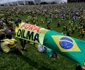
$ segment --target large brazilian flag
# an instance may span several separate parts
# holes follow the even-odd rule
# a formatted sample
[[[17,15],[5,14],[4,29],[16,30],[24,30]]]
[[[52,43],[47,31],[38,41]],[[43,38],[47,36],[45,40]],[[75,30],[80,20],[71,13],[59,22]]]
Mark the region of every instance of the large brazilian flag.
[[[78,38],[74,38],[66,36],[58,32],[54,31],[50,30],[52,31],[49,31],[45,34],[44,41],[43,41],[45,46],[47,46],[53,50],[68,58],[76,62],[82,66],[84,66],[85,58],[85,41],[77,39]]]
[[[22,22],[19,28],[16,33],[16,37],[22,39],[29,41],[33,41],[31,42],[42,44],[48,47],[64,56],[74,61],[82,66],[84,66],[85,58],[85,41],[79,39],[66,36],[58,32],[52,30],[48,30],[44,28],[34,25],[23,23]]]

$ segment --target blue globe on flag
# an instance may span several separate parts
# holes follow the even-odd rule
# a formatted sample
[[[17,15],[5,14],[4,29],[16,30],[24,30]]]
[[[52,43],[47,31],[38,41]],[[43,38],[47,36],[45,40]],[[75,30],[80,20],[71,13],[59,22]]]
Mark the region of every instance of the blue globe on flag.
[[[73,42],[70,38],[64,37],[62,38],[61,38],[59,43],[62,48],[65,49],[71,49],[73,46]]]

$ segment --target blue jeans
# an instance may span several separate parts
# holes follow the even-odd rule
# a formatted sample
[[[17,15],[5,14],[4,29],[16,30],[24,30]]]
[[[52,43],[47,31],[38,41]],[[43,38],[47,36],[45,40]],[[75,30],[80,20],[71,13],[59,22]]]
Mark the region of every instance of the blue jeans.
[[[14,48],[10,49],[11,50],[7,53],[14,53],[16,50],[16,48]]]
[[[0,47],[0,51],[2,51],[1,45]]]

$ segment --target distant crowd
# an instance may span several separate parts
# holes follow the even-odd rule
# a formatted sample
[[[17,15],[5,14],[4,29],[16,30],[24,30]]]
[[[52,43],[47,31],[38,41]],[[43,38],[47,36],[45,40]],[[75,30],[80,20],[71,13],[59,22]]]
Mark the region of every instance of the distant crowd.
[[[46,28],[51,30],[51,25],[53,24],[54,26],[58,26],[56,28],[62,27],[61,32],[61,33],[66,35],[69,36],[70,36],[77,33],[80,38],[84,38],[85,34],[85,7],[84,9],[85,5],[84,3],[80,4],[82,3],[72,3],[70,4],[60,4],[48,5],[50,4],[46,5],[33,5],[29,6],[31,5],[25,6],[12,6],[2,7],[1,5],[0,10],[0,30],[1,34],[0,32],[1,45],[3,46],[4,40],[5,39],[6,39],[5,42],[9,40],[7,40],[8,38],[7,38],[8,36],[7,35],[9,34],[11,38],[10,38],[13,42],[13,44],[9,41],[9,43],[5,43],[11,46],[13,46],[17,43],[16,42],[13,38],[12,40],[11,34],[14,38],[16,31],[16,27],[17,29],[22,21],[23,21],[27,23],[29,23],[40,26],[41,24],[39,23],[39,19],[42,24],[46,24]],[[25,40],[21,40],[20,38],[20,43],[22,47],[22,49],[24,49],[26,41]],[[40,19],[37,17],[41,15],[45,17],[44,18],[40,20]],[[10,50],[9,51],[7,50],[9,48],[6,48],[6,50],[4,50],[4,47],[3,49],[5,52],[9,52]],[[53,23],[54,20],[57,20],[56,24],[54,24]],[[19,51],[23,54],[25,53],[21,52],[23,51],[18,48]],[[27,17],[26,17],[23,15],[31,15]],[[21,18],[24,17],[25,17],[25,20]],[[14,48],[13,48],[11,52],[14,51]],[[10,43],[12,44],[9,44]]]

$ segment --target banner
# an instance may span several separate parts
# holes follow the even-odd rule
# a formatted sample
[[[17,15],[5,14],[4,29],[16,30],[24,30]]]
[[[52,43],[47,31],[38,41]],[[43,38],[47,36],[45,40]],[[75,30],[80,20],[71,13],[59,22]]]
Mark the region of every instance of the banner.
[[[18,30],[16,34],[16,38],[17,37],[21,39],[23,39],[29,41],[33,41],[31,42],[42,44],[53,50],[54,50],[54,51],[59,53],[67,58],[68,58],[74,61],[82,66],[84,66],[85,58],[85,41],[75,38],[67,36],[64,35],[58,32],[52,30],[48,30],[37,26],[35,25],[28,24],[22,23]]]
[[[45,29],[37,26],[35,25],[29,24],[25,24],[27,23],[22,22],[19,28],[16,33],[16,37],[22,39],[29,41],[31,41],[37,43],[43,44],[43,40],[45,35],[48,30]]]

